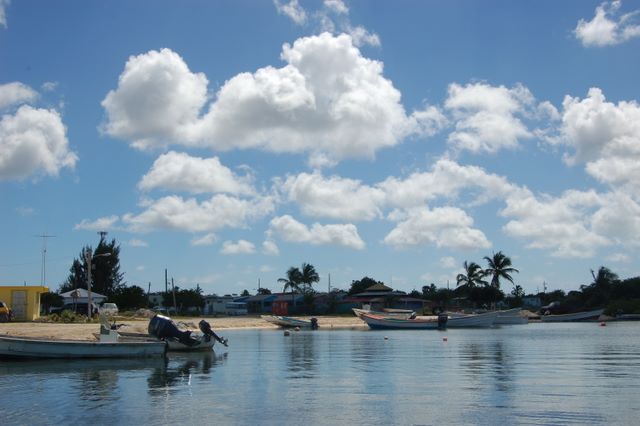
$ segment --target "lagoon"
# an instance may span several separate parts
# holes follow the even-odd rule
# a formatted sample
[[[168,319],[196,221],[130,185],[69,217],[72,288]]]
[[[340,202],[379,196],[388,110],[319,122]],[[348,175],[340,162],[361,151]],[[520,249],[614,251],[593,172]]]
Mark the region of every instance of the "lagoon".
[[[0,361],[0,413],[3,425],[97,424],[133,424],[326,425],[345,424],[362,425],[511,424],[534,425],[543,424],[636,424],[640,414],[640,323],[609,323],[605,328],[596,323],[531,324],[487,329],[415,330],[380,331],[362,330],[326,330],[293,332],[287,337],[279,329],[223,330],[231,345],[207,353],[171,354],[164,360]]]

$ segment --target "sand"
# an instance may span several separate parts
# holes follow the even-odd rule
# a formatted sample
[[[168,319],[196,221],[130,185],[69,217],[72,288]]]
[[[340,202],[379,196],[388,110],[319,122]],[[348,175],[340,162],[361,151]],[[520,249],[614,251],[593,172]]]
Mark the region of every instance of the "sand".
[[[0,323],[0,335],[6,335],[52,339],[85,340],[95,340],[95,333],[99,332],[99,323],[72,324],[31,322],[12,322],[10,323]],[[223,335],[225,329],[247,329],[251,328],[278,329],[275,325],[267,322],[258,316],[235,316],[237,317],[203,318],[212,325],[213,329]],[[354,316],[322,316],[317,318],[321,329],[332,329],[367,328],[366,324]],[[147,333],[148,318],[116,317],[114,321],[118,324],[126,324],[119,329],[128,332]],[[185,324],[189,329],[197,329],[197,324],[202,318],[175,318],[174,321]],[[310,317],[295,317],[302,319],[307,319]]]

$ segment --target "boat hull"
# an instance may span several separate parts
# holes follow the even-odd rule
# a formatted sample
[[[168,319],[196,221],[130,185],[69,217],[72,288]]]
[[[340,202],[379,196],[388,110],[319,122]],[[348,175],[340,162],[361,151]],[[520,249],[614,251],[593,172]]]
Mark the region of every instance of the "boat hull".
[[[359,316],[371,329],[434,329],[432,330],[443,328],[443,324],[439,323],[437,319],[406,319],[381,316],[369,314],[365,312],[361,312]]]
[[[456,315],[450,314],[447,323],[447,328],[476,328],[491,327],[494,325],[495,321],[498,316],[498,312],[486,312],[488,313],[476,314],[468,314]]]
[[[408,319],[415,317],[415,311],[385,311],[381,312],[368,310],[365,309],[353,308],[352,309],[355,315],[359,317],[363,314],[367,314],[391,318]]]
[[[261,318],[266,321],[283,328],[293,328],[297,327],[304,328],[312,328],[312,321],[307,321],[285,316],[277,316],[273,315],[271,316],[262,316]]]
[[[164,356],[167,350],[167,344],[163,342],[110,342],[88,341],[56,340],[35,339],[5,336],[0,336],[0,357],[17,358],[59,358],[63,359],[80,358],[124,358],[157,357]]]
[[[521,315],[522,308],[515,308],[508,310],[498,312],[498,316],[495,320],[494,325],[520,325],[529,323],[529,318]]]
[[[595,310],[570,314],[558,315],[541,315],[541,322],[564,322],[587,321],[596,321],[599,317],[605,311],[602,309]]]

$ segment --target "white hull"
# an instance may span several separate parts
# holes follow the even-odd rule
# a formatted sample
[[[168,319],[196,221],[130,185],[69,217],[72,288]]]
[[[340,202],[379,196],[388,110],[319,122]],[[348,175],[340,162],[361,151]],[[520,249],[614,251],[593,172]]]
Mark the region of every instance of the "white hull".
[[[88,341],[56,340],[51,340],[0,336],[0,356],[16,358],[126,358],[145,357],[164,356],[167,349],[166,342],[110,342]]]
[[[388,317],[370,314],[362,311],[359,316],[370,328],[375,329],[439,329],[439,324],[437,319],[407,319]]]
[[[508,310],[498,312],[498,315],[493,325],[516,325],[527,324],[529,323],[529,319],[521,314],[521,308],[516,308]]]
[[[491,327],[493,326],[498,315],[498,312],[487,312],[489,313],[475,314],[449,314],[449,318],[447,322],[447,328],[451,328],[486,327]]]
[[[603,313],[604,309],[597,309],[597,310],[561,315],[541,315],[541,322],[561,322],[580,321],[597,320],[599,316]]]
[[[311,321],[303,320],[285,316],[274,316],[276,315],[268,316],[264,315],[260,317],[268,322],[269,322],[280,327],[287,328],[297,327],[304,328],[311,328],[312,324]]]
[[[381,312],[368,310],[364,309],[352,308],[355,315],[360,318],[361,314],[367,314],[385,317],[392,318],[407,319],[415,317],[415,312],[411,311],[392,311],[386,312],[388,311]]]

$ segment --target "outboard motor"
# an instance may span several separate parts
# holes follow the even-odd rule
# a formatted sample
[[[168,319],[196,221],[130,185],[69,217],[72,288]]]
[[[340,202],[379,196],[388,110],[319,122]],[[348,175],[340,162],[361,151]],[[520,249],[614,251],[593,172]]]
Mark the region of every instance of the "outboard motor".
[[[441,329],[445,329],[448,319],[448,315],[445,313],[440,313],[438,316],[438,328]]]
[[[318,322],[317,318],[313,317],[314,318],[310,318],[311,328],[313,330],[317,330],[319,326],[318,327]]]
[[[228,346],[228,342],[227,339],[219,337],[212,329],[210,325],[207,321],[203,320],[201,320],[198,325],[203,334],[209,338],[212,337],[225,346]]]
[[[148,327],[148,334],[162,340],[171,339],[175,339],[187,346],[193,346],[199,343],[198,340],[191,338],[191,332],[179,330],[177,326],[170,318],[160,315],[155,315],[150,321]]]

